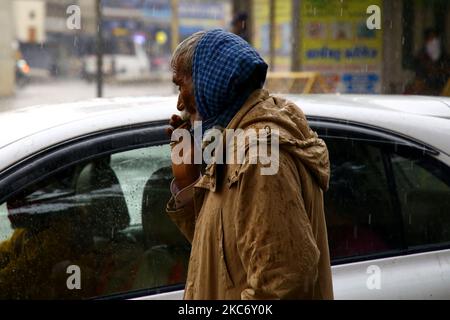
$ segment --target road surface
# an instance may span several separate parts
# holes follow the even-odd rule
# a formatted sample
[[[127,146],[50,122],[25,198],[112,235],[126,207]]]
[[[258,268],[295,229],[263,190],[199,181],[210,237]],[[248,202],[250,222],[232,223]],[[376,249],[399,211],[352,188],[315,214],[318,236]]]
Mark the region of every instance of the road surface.
[[[32,82],[22,88],[17,88],[15,96],[6,98],[0,98],[0,111],[42,104],[52,104],[68,102],[74,102],[87,99],[91,99],[96,97],[96,86],[95,82],[91,83],[81,80],[74,79],[70,80],[46,80],[42,82]],[[104,86],[104,97],[110,98],[114,97],[129,96],[160,95],[170,95],[175,93],[174,86],[168,81],[161,81],[159,82],[154,81],[145,83],[130,83],[116,84],[106,83]]]

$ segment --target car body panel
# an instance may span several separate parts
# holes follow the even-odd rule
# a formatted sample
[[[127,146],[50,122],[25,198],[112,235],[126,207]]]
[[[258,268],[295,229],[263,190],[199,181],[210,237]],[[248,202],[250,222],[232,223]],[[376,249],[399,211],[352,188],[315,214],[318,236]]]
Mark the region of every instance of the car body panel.
[[[170,115],[176,112],[176,108],[170,108],[174,99],[161,98],[127,99],[115,98],[117,99],[95,99],[87,102],[46,106],[37,106],[34,112],[32,108],[0,114],[0,125],[4,133],[0,139],[0,151],[2,155],[0,162],[0,172],[14,163],[57,144],[90,134],[114,128],[118,128],[160,120],[169,119]],[[17,123],[24,127],[17,130]]]
[[[177,97],[146,97],[103,99],[95,99],[87,101],[55,105],[36,106],[0,113],[0,125],[2,132],[0,139],[0,151],[2,155],[0,162],[0,172],[16,162],[53,145],[88,134],[114,128],[124,127],[134,124],[166,120],[174,113],[178,113],[176,106]],[[447,156],[440,159],[449,165],[450,145],[450,119],[441,117],[447,109],[450,118],[450,98],[437,99],[431,98],[416,98],[416,105],[413,113],[409,113],[409,97],[388,97],[387,103],[392,104],[393,99],[397,99],[399,106],[394,111],[387,106],[383,108],[379,106],[384,101],[378,96],[309,95],[298,95],[287,97],[301,107],[307,116],[321,117],[373,126],[396,132],[401,135],[413,137],[443,152]],[[439,117],[418,114],[418,100],[422,103],[423,114],[427,114],[428,106],[433,105],[434,113],[439,113]]]
[[[352,299],[384,299],[389,300],[416,299],[420,300],[433,299],[450,299],[450,250],[444,250],[366,261],[362,262],[340,265],[332,267],[333,281],[335,299],[341,300]],[[426,279],[426,281],[421,281],[421,279]]]
[[[75,103],[31,107],[0,113],[0,123],[3,133],[0,139],[0,175],[14,164],[51,147],[72,140],[108,130],[131,127],[138,125],[168,120],[172,114],[178,112],[176,108],[177,97],[147,97],[104,99],[96,99]],[[325,120],[334,121],[352,126],[363,126],[401,136],[424,144],[439,151],[435,157],[450,166],[450,99],[440,98],[414,97],[411,105],[411,97],[377,96],[304,95],[287,97],[302,108],[308,117],[314,117],[315,122]],[[450,250],[433,251],[416,254],[404,254],[386,258],[332,266],[335,299],[450,299]],[[183,298],[183,291],[178,290],[137,298],[142,300],[179,299]],[[380,289],[367,282],[373,280],[379,270]]]
[[[369,125],[390,130],[404,136],[413,137],[435,148],[449,156],[450,152],[450,106],[443,102],[444,101],[450,104],[450,99],[444,98],[437,100],[432,98],[416,97],[412,98],[402,97],[385,97],[385,99],[378,97],[373,98],[361,96],[337,96],[334,100],[328,95],[320,95],[316,96],[304,96],[303,99],[293,99],[304,111],[309,116],[316,116],[337,119]],[[421,105],[422,113],[419,114],[419,104]],[[411,100],[414,101],[414,105],[410,108]],[[392,106],[397,100],[397,108]]]
[[[450,299],[450,249],[441,251],[431,252],[401,256],[333,266],[332,271],[335,300],[349,300],[353,299],[366,300],[405,300]],[[182,300],[184,291],[180,290],[172,292],[141,297],[133,300]],[[426,284],[419,279],[427,279]]]
[[[184,290],[179,290],[177,291],[170,292],[158,294],[131,299],[130,300],[183,300]]]

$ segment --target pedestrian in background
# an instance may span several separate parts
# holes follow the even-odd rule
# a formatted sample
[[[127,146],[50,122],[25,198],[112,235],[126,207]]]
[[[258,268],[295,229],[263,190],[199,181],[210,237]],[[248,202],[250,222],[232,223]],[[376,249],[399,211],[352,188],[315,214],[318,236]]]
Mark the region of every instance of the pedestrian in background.
[[[437,96],[442,95],[446,85],[450,77],[450,58],[445,51],[439,32],[432,28],[430,28],[424,31],[424,39],[425,39],[423,47],[414,60],[415,78],[412,84],[408,86],[405,93],[410,94],[432,95]]]

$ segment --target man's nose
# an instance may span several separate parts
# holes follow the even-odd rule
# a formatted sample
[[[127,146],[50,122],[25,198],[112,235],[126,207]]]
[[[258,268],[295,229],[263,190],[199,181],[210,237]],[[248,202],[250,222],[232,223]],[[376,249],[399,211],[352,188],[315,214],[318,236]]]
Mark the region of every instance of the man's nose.
[[[180,96],[178,99],[177,105],[177,109],[180,111],[183,111],[185,108],[183,102],[182,104],[182,100]]]

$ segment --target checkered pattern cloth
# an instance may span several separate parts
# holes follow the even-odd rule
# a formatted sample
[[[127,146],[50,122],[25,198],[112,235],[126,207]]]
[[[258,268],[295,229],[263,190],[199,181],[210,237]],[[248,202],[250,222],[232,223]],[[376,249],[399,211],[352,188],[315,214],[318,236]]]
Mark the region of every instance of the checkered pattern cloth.
[[[194,56],[193,71],[193,76],[195,96],[198,111],[202,118],[204,131],[217,126],[225,128],[242,106],[253,91],[263,87],[266,77],[268,66],[256,51],[245,40],[234,34],[219,29],[215,29],[208,32],[202,37],[197,45]],[[253,75],[254,79],[251,84],[248,80]]]

